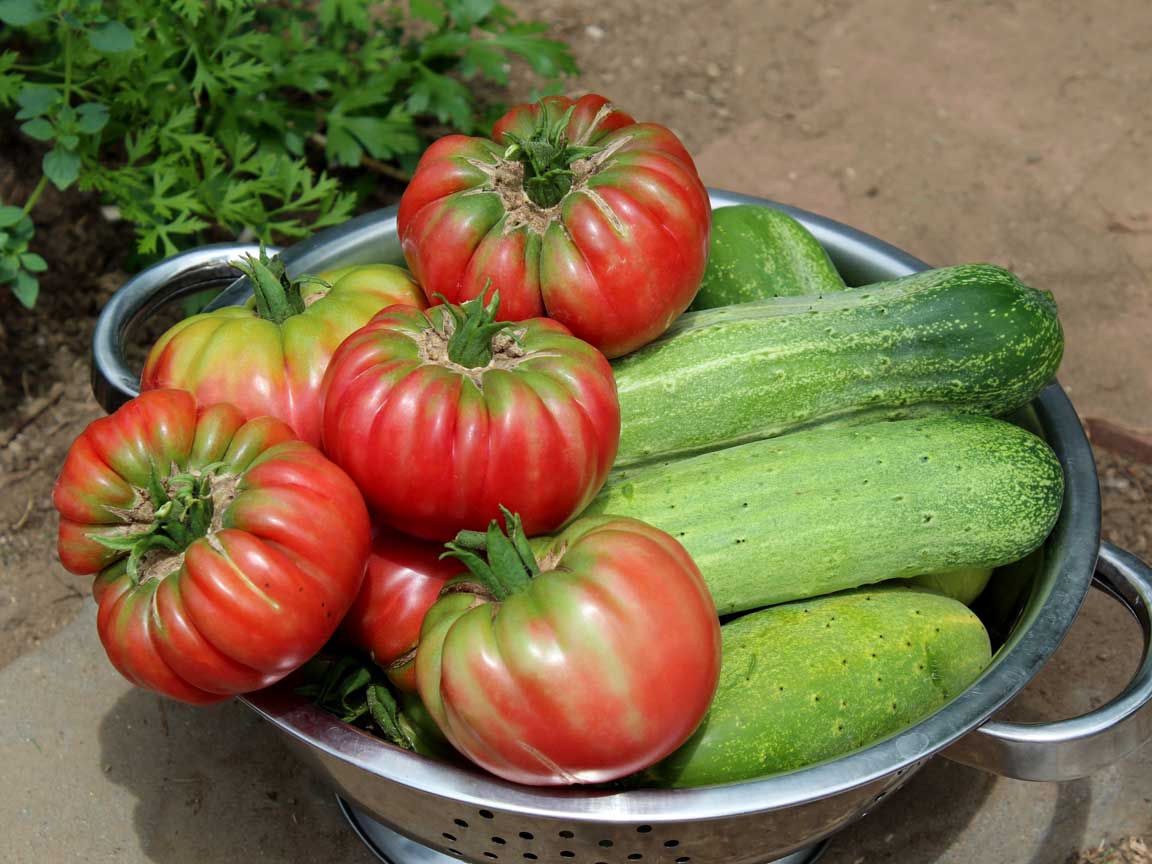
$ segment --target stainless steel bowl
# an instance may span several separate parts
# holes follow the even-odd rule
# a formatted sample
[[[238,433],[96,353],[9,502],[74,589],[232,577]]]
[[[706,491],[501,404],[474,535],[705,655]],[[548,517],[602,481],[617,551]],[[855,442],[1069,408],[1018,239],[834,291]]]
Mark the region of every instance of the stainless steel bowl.
[[[1017,420],[1043,434],[1060,459],[1068,482],[1061,517],[1041,552],[999,573],[977,609],[999,646],[982,677],[937,712],[901,732],[851,754],[797,771],[750,782],[688,790],[603,791],[529,788],[408,753],[342,723],[278,685],[242,699],[284,734],[296,752],[363,812],[424,846],[466,861],[653,862],[750,864],[772,860],[818,841],[864,815],[937,753],[1005,776],[1036,780],[1061,780],[1084,776],[1118,759],[1152,737],[1152,659],[1149,655],[1152,570],[1128,553],[1100,543],[1099,495],[1092,453],[1075,412],[1059,385],[1053,382]],[[1063,639],[1093,583],[1123,602],[1142,625],[1145,652],[1137,675],[1122,694],[1089,715],[1057,723],[1026,725],[991,720],[1045,664]],[[250,289],[226,263],[253,247],[233,244],[198,249],[162,262],[124,285],[102,313],[94,336],[93,389],[108,411],[136,393],[138,376],[124,361],[123,344],[136,323],[176,296],[211,285],[233,282],[215,304],[240,303]],[[284,251],[284,258],[294,273],[380,260],[401,263],[394,208],[363,216]],[[841,224],[800,210],[783,207],[813,232],[851,285],[904,276],[928,266],[886,243]],[[713,207],[744,203],[782,206],[741,195],[712,191]]]

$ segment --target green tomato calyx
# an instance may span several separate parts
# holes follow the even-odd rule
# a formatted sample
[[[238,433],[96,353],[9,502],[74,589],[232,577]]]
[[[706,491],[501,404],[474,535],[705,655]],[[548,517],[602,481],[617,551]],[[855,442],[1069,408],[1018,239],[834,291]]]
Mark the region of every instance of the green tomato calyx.
[[[500,602],[526,588],[532,578],[541,574],[541,568],[524,533],[520,517],[501,506],[506,530],[502,530],[497,519],[493,519],[486,532],[464,530],[459,532],[454,540],[446,545],[447,551],[441,557],[454,557],[461,561],[472,574],[468,581],[477,583],[491,594],[495,601]]]
[[[443,303],[443,307],[452,320],[454,325],[447,343],[447,356],[450,361],[466,369],[487,367],[493,359],[493,339],[502,332],[508,331],[511,336],[508,323],[495,321],[499,306],[499,292],[495,290],[488,305],[484,306],[483,295],[488,288],[486,283],[485,291],[478,297],[458,305],[449,303],[443,295],[435,294]]]
[[[314,277],[306,276],[294,279],[288,276],[285,266],[279,255],[269,257],[261,244],[259,258],[247,254],[243,260],[232,262],[232,266],[246,275],[252,283],[257,315],[261,318],[279,324],[291,317],[304,312],[307,306],[302,294],[301,285],[310,282],[326,283]]]
[[[154,469],[151,473],[146,491],[151,514],[146,522],[138,522],[123,533],[98,535],[93,538],[107,548],[128,553],[127,572],[133,580],[139,582],[152,577],[146,572],[141,575],[141,566],[147,562],[150,553],[159,553],[164,557],[180,556],[194,541],[209,534],[216,526],[220,485],[214,473],[216,466],[212,465],[199,472],[175,473],[162,481]]]
[[[539,120],[532,134],[527,138],[506,132],[503,136],[511,142],[504,154],[505,159],[519,161],[524,167],[523,191],[531,201],[544,210],[558,204],[572,187],[574,174],[570,166],[576,160],[589,157],[601,148],[569,145],[567,138],[567,129],[576,106],[572,106],[560,117],[550,123],[542,101],[539,106]]]

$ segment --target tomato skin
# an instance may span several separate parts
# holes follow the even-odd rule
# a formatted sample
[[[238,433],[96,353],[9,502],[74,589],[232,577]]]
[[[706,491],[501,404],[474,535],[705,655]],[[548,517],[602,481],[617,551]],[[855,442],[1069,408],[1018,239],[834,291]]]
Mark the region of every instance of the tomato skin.
[[[188,317],[165,332],[151,349],[142,373],[141,391],[168,388],[189,390],[204,404],[224,402],[236,405],[245,417],[274,416],[289,424],[300,438],[318,447],[321,435],[320,383],[332,354],[342,341],[384,307],[400,303],[426,307],[423,293],[405,269],[389,265],[367,265],[331,271],[317,277],[331,284],[331,289],[310,281],[301,286],[307,309],[279,324],[261,318],[254,312],[254,301]]]
[[[615,457],[619,436],[619,408],[612,371],[604,356],[551,319],[531,319],[513,324],[525,354],[506,369],[495,365],[473,370],[429,360],[421,340],[444,327],[447,313],[442,305],[425,311],[398,306],[384,310],[342,344],[334,356],[325,379],[324,451],[354,479],[382,523],[422,539],[447,541],[463,529],[482,530],[500,514],[500,505],[519,512],[530,535],[552,532],[585,507],[603,483]]]
[[[60,515],[59,556],[65,567],[76,574],[93,574],[100,639],[112,664],[132,683],[190,703],[209,703],[272,684],[305,662],[330,638],[359,590],[370,541],[370,527],[363,499],[348,476],[311,445],[296,439],[288,425],[269,416],[246,421],[235,405],[200,406],[186,391],[158,390],[145,392],[112,415],[92,422],[72,446],[54,489],[54,503]],[[154,465],[159,478],[213,466],[214,509],[210,530],[179,553],[144,561],[139,579],[128,572],[126,552],[107,548],[94,538],[120,536],[146,528],[154,521],[149,479]]]
[[[695,564],[675,538],[644,523],[620,517],[598,516],[578,520],[546,546],[540,563],[544,571],[522,591],[497,604],[467,592],[445,593],[425,617],[416,660],[417,683],[423,702],[451,743],[471,760],[508,781],[537,785],[603,782],[625,776],[663,758],[690,736],[706,713],[719,679],[720,629],[712,600]]]
[[[442,137],[426,150],[400,202],[397,224],[406,261],[432,303],[438,293],[454,304],[499,290],[502,317],[509,321],[548,314],[610,357],[621,356],[655,339],[689,306],[699,287],[707,257],[711,219],[710,201],[690,155],[672,132],[658,124],[638,123],[600,96],[590,93],[575,101],[557,96],[513,108],[493,126],[492,140],[458,135]],[[575,107],[567,127],[568,142],[600,149],[590,160],[572,164],[577,177],[570,191],[554,206],[543,209],[525,198],[519,165],[504,158],[509,133],[530,138],[542,111],[554,123],[571,107]]]
[[[445,549],[442,545],[418,540],[389,529],[378,529],[368,560],[363,584],[356,599],[343,621],[339,632],[352,646],[368,652],[376,663],[385,669],[390,680],[402,690],[414,692],[416,688],[414,665],[407,657],[414,654],[425,614],[437,599],[445,583],[465,569],[456,560],[440,558]],[[409,661],[399,665],[393,665],[402,658]]]

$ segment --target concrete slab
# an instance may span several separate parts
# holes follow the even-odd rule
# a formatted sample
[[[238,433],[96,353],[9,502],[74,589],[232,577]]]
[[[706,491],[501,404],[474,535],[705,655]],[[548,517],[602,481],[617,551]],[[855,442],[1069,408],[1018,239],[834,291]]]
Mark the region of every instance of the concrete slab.
[[[273,730],[237,702],[203,709],[182,705],[132,687],[108,664],[96,634],[94,604],[88,600],[79,618],[37,650],[0,670],[0,752],[4,753],[0,807],[0,860],[14,864],[54,862],[201,864],[244,861],[273,861],[283,864],[341,863],[368,864],[376,859],[365,850],[338,813],[331,792],[300,767]]]
[[[17,864],[66,861],[127,864],[220,864],[237,861],[368,863],[374,861],[339,816],[330,791],[304,771],[272,730],[236,702],[204,709],[184,706],[131,687],[107,663],[95,632],[93,604],[88,600],[79,619],[38,649],[0,670],[0,752],[4,753],[0,806],[0,860]],[[1060,785],[999,780],[938,758],[876,812],[833,840],[825,864],[879,864],[885,862],[1055,864],[1106,839],[1152,833],[1152,746],[1088,780]],[[1044,672],[1012,707],[1016,719],[1053,719],[1093,708],[1120,688],[1140,658],[1136,626],[1121,620],[1111,602],[1093,595],[1067,641]]]

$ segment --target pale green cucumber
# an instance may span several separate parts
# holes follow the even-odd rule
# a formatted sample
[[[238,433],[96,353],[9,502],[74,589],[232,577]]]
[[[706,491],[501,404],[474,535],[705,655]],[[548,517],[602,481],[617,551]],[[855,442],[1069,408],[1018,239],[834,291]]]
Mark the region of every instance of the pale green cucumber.
[[[993,567],[1017,560],[1041,544],[1053,526],[1062,502],[1063,476],[1056,457],[1041,439],[1004,421],[974,416],[941,415],[843,428],[822,427],[678,460],[614,472],[586,512],[632,516],[676,536],[698,564],[721,614],[835,592],[888,579],[974,567]]]
[[[845,284],[824,249],[804,226],[782,210],[758,205],[738,205],[713,210],[709,255],[701,286],[690,308],[695,311],[781,296],[814,295],[845,290]]]
[[[991,579],[993,568],[987,567],[971,567],[945,573],[923,574],[907,580],[909,584],[938,591],[949,597],[969,606],[978,598]]]
[[[908,726],[933,712],[969,685],[990,661],[989,637],[979,619],[959,602],[929,590],[879,587],[778,606],[749,614],[722,626],[722,664],[717,692],[707,715],[692,737],[675,752],[634,779],[640,785],[687,787],[739,781],[792,770],[848,753]]]
[[[817,297],[779,298],[683,315],[662,338],[613,363],[621,411],[621,433],[616,466],[624,466],[771,437],[811,425],[912,417],[942,411],[1003,416],[1027,403],[1053,378],[1062,356],[1063,336],[1052,297],[1025,285],[1003,268],[976,264],[932,270],[889,282]]]

